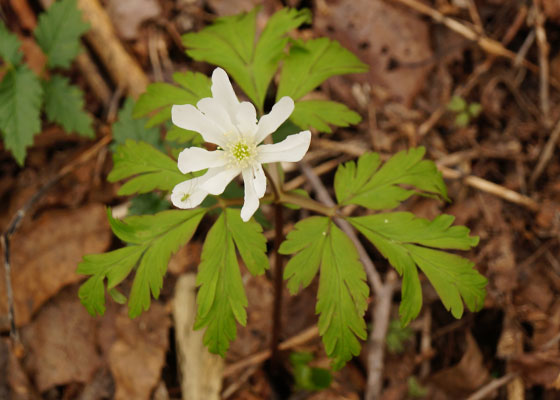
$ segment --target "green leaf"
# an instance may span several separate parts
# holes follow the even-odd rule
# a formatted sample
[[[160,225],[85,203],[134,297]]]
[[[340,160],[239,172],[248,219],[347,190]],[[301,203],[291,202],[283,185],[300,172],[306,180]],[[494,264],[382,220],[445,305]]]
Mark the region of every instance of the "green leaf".
[[[447,107],[450,111],[457,112],[461,112],[466,110],[467,108],[467,102],[460,96],[453,96],[447,106]]]
[[[266,239],[262,233],[262,227],[253,218],[247,222],[243,222],[240,217],[240,210],[228,208],[226,211],[227,216],[226,220],[228,229],[243,260],[248,270],[254,275],[262,275],[269,267],[269,263],[266,251]]]
[[[431,195],[438,195],[448,200],[446,188],[441,175],[433,161],[421,160],[425,152],[425,147],[418,147],[406,151],[402,151],[396,154],[380,168],[380,156],[376,153],[367,153],[360,157],[356,163],[352,161],[340,166],[337,170],[334,183],[337,200],[340,205],[355,204],[374,209],[387,209],[394,208],[414,194]],[[411,185],[414,189],[406,189],[398,185]]]
[[[171,119],[171,107],[175,104],[190,104],[195,105],[200,99],[211,96],[211,80],[203,74],[196,72],[177,72],[173,74],[173,79],[179,86],[173,85],[166,83],[153,83],[148,86],[146,92],[140,96],[134,108],[132,116],[136,118],[147,116],[157,112],[147,121],[147,126],[151,127]]]
[[[288,287],[293,294],[301,286],[305,287],[310,283],[320,266],[320,273],[318,297],[316,312],[320,314],[318,326],[325,346],[326,353],[332,360],[333,368],[338,369],[360,351],[360,345],[358,338],[363,339],[367,337],[363,315],[367,307],[367,300],[369,289],[365,281],[366,276],[354,246],[348,237],[326,217],[311,217],[299,222],[279,249],[282,254],[295,254],[286,267],[285,278],[289,279]]]
[[[297,223],[292,231],[289,232],[286,239],[280,246],[279,251],[282,254],[295,254],[288,262],[284,270],[284,279],[288,281],[287,286],[291,294],[295,295],[302,289],[308,286],[318,272],[328,229],[329,221],[327,218],[319,217],[309,217]]]
[[[363,317],[367,307],[367,300],[369,293],[369,288],[365,281],[366,277],[356,249],[348,237],[335,225],[331,223],[330,232],[323,250],[316,312],[320,314],[318,325],[320,335],[322,335],[326,353],[332,360],[333,369],[341,369],[345,363],[360,352],[360,345],[358,338],[363,340],[367,338],[366,326]]]
[[[459,128],[464,128],[468,126],[470,122],[471,118],[470,114],[466,111],[458,114],[457,115],[455,119],[455,126]]]
[[[198,146],[202,145],[204,142],[204,140],[200,134],[200,133],[194,131],[183,129],[177,126],[173,125],[167,130],[166,135],[166,142],[174,142],[180,144],[190,144],[190,146],[181,146],[181,148],[187,147]]]
[[[468,110],[469,114],[473,117],[477,117],[480,113],[482,111],[482,107],[480,103],[474,102],[469,105]]]
[[[130,202],[130,206],[128,210],[128,216],[135,215],[155,214],[159,212],[164,211],[170,208],[171,203],[161,196],[155,193],[145,193],[133,197]]]
[[[402,291],[402,300],[399,312],[403,325],[407,324],[419,314],[422,304],[422,292],[416,265],[424,272],[436,290],[444,305],[456,318],[460,318],[463,312],[463,299],[470,311],[477,311],[482,307],[485,295],[486,279],[473,268],[473,263],[459,256],[421,246],[428,246],[440,249],[458,249],[465,250],[477,245],[479,238],[469,236],[469,230],[462,226],[451,226],[454,218],[448,215],[440,215],[432,221],[416,217],[412,214],[404,212],[396,212],[349,218],[349,222],[361,232],[382,254],[403,278]]]
[[[91,315],[103,314],[105,310],[105,291],[104,280],[107,279],[106,288],[118,300],[122,300],[119,295],[111,291],[129,275],[133,268],[137,267],[136,273],[128,303],[130,317],[135,317],[150,307],[150,292],[154,298],[158,298],[170,257],[182,245],[188,242],[191,238],[206,210],[202,209],[194,210],[171,210],[148,216],[136,216],[128,217],[121,221],[114,219],[108,209],[108,218],[114,233],[122,240],[129,242],[129,246],[103,254],[86,255],[78,267],[78,273],[92,276],[82,285],[79,291],[79,298]]]
[[[290,354],[290,362],[293,368],[293,374],[295,381],[296,387],[300,389],[312,391],[317,391],[325,389],[329,387],[332,381],[332,374],[327,369],[321,368],[309,367],[309,362],[313,360],[313,356],[311,353],[303,352],[295,352]]]
[[[92,138],[95,136],[92,126],[92,119],[84,110],[84,102],[83,93],[78,87],[71,85],[68,78],[58,75],[53,75],[50,80],[44,82],[43,85],[45,97],[45,109],[47,117],[50,121],[60,124],[69,133],[75,132],[81,135]]]
[[[235,250],[233,236],[228,228],[228,221],[231,216],[227,212],[223,212],[208,233],[202,250],[201,261],[197,278],[197,284],[200,288],[197,297],[198,309],[194,329],[206,327],[203,342],[211,352],[224,356],[229,347],[229,343],[236,338],[236,321],[245,326],[247,317],[245,309],[248,303],[243,286]]]
[[[397,319],[390,322],[386,336],[386,342],[387,348],[389,352],[395,354],[401,354],[404,350],[404,342],[408,341],[414,334],[414,332],[411,328],[407,326],[403,326],[400,321]]]
[[[2,21],[0,21],[0,57],[7,63],[14,65],[20,64],[22,58],[22,54],[20,50],[21,43],[16,35],[10,32]]]
[[[114,148],[119,144],[124,144],[128,138],[137,141],[142,141],[151,145],[161,151],[164,151],[163,143],[161,139],[159,129],[155,128],[146,128],[146,119],[137,119],[133,118],[133,110],[135,106],[135,101],[131,98],[127,98],[123,106],[119,112],[117,121],[113,125],[112,133],[113,132]]]
[[[19,165],[23,165],[26,154],[26,148],[33,144],[33,137],[41,130],[40,110],[43,93],[40,81],[35,74],[24,65],[17,68],[8,70],[0,84],[0,131],[3,136],[6,149],[11,151]]]
[[[361,118],[359,114],[351,110],[343,104],[334,101],[316,100],[308,100],[295,103],[295,108],[290,118],[294,123],[303,129],[309,129],[311,126],[320,132],[332,133],[332,129],[330,128],[329,124],[341,127],[345,127],[360,122]]]
[[[288,40],[285,36],[287,32],[311,20],[309,11],[284,8],[271,17],[255,46],[257,7],[250,12],[234,16],[219,18],[210,26],[197,33],[190,33],[183,36],[183,41],[189,56],[198,61],[205,61],[223,67],[233,78],[258,108],[262,109],[268,87],[282,56]]]
[[[287,95],[296,101],[317,87],[324,81],[332,76],[353,73],[362,73],[368,71],[368,66],[360,61],[354,54],[343,47],[336,41],[332,41],[326,38],[319,38],[304,42],[300,40],[293,42],[289,53],[284,63],[277,94],[277,100]]]
[[[35,36],[39,45],[47,57],[49,67],[59,67],[68,68],[73,59],[78,55],[80,48],[79,37],[89,29],[89,25],[82,20],[82,13],[77,9],[77,0],[62,0],[56,2],[49,7],[47,11],[39,16],[38,24],[35,30]]]
[[[136,193],[146,193],[156,189],[167,191],[173,189],[175,185],[190,178],[190,174],[184,175],[180,172],[177,166],[177,162],[147,143],[142,142],[138,142],[128,139],[124,145],[119,145],[113,155],[114,167],[107,179],[111,182],[115,182],[123,179],[132,178],[121,187],[118,192],[119,195],[128,195]]]

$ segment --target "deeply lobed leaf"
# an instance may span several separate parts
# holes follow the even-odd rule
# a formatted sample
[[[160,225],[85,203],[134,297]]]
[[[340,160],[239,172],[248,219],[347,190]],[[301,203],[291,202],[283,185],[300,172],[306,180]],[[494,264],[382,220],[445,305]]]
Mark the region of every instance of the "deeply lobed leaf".
[[[189,56],[198,61],[205,61],[223,68],[229,73],[258,108],[262,109],[267,89],[276,70],[278,62],[283,57],[283,52],[288,40],[285,35],[289,30],[293,29],[306,22],[310,22],[310,14],[308,10],[282,9],[270,18],[258,41],[256,41],[256,14],[260,8],[255,8],[251,12],[229,17],[218,18],[215,23],[196,33],[190,33],[183,36],[183,41]]]
[[[12,153],[18,164],[23,165],[26,154],[26,148],[32,144],[34,135],[40,131],[41,126],[40,111],[43,95],[43,90],[40,82],[37,76],[24,65],[14,68],[12,68],[7,71],[0,83],[0,130],[3,136],[6,148]]]
[[[80,46],[79,37],[89,29],[89,25],[83,21],[81,13],[77,7],[77,0],[60,0],[51,5],[47,11],[39,16],[38,25],[34,32],[37,42],[47,57],[49,67],[60,67],[67,68],[79,52]]]
[[[269,263],[266,251],[267,240],[262,233],[263,230],[260,224],[253,219],[245,222],[241,219],[239,210],[227,208],[225,212],[227,228],[230,233],[241,256],[248,270],[254,275],[262,275],[269,267]]]
[[[130,178],[119,190],[118,195],[127,195],[137,193],[146,193],[156,189],[167,191],[171,190],[177,184],[188,179],[188,175],[183,175],[179,170],[175,161],[152,146],[142,141],[138,142],[129,139],[125,141],[125,144],[117,147],[113,155],[114,167],[107,179],[112,182]]]
[[[208,233],[202,249],[201,261],[197,278],[197,284],[200,288],[197,297],[198,309],[194,329],[206,328],[203,341],[210,351],[224,356],[229,347],[229,343],[236,338],[236,321],[242,325],[246,324],[246,308],[248,304],[243,285],[235,250],[233,236],[228,228],[228,220],[234,215],[230,212],[223,212]],[[240,219],[238,210],[236,217]]]
[[[311,126],[320,132],[332,133],[332,130],[328,124],[340,127],[346,127],[350,125],[359,123],[361,119],[359,114],[351,110],[343,104],[338,102],[322,100],[308,100],[306,101],[300,101],[295,104],[295,108],[290,118],[298,126],[303,129],[309,129]]]
[[[71,85],[68,78],[58,75],[53,75],[50,79],[43,84],[45,99],[45,109],[47,117],[50,121],[60,124],[66,131],[70,133],[74,132],[90,138],[94,137],[94,132],[92,126],[92,119],[84,110],[84,102],[83,93],[78,87]]]
[[[311,217],[297,223],[295,227],[280,248],[281,254],[295,254],[287,264],[284,276],[288,281],[288,287],[292,293],[296,293],[301,286],[306,287],[312,281],[320,266],[320,275],[318,297],[316,311],[319,315],[319,331],[322,336],[326,351],[332,361],[333,368],[339,369],[353,356],[359,354],[360,346],[358,339],[365,339],[367,335],[363,315],[367,307],[367,300],[369,289],[365,281],[366,277],[355,247],[347,236],[326,217]]]
[[[196,72],[186,72],[177,72],[173,74],[173,79],[179,86],[173,85],[166,83],[153,83],[148,86],[146,92],[140,96],[134,108],[133,117],[136,118],[147,116],[156,112],[147,123],[147,127],[151,127],[171,119],[171,107],[175,104],[190,104],[195,105],[200,99],[211,96],[211,81],[206,75]]]
[[[422,159],[425,152],[424,146],[400,152],[395,155],[381,167],[380,156],[376,153],[367,153],[361,156],[356,163],[352,161],[338,167],[335,177],[334,187],[338,203],[342,205],[353,204],[360,205],[372,209],[387,209],[394,208],[414,194],[437,195],[447,200],[447,191],[440,172],[432,161]],[[399,185],[412,185],[413,189],[407,189]]]
[[[82,285],[79,291],[79,298],[91,315],[103,314],[105,310],[105,293],[104,280],[107,279],[106,289],[110,292],[129,275],[133,268],[137,266],[136,272],[128,302],[129,312],[130,317],[135,317],[150,307],[150,296],[158,298],[170,257],[182,245],[186,244],[190,240],[206,211],[204,208],[194,210],[174,210],[164,211],[154,215],[129,217],[121,221],[114,219],[108,209],[109,221],[114,232],[119,238],[131,244],[129,246],[103,254],[87,255],[78,266],[78,273],[92,276]]]
[[[146,128],[146,121],[144,118],[133,118],[133,112],[135,105],[133,98],[127,98],[123,106],[119,112],[117,120],[113,125],[112,129],[114,145],[123,144],[129,139],[136,141],[142,141],[148,143],[158,150],[163,151],[164,149],[158,128]]]
[[[482,307],[485,295],[486,279],[473,268],[473,263],[459,256],[434,249],[458,249],[465,250],[477,245],[479,238],[469,236],[468,228],[461,226],[451,226],[454,218],[448,215],[442,215],[430,221],[406,212],[396,212],[349,218],[349,222],[365,236],[403,277],[402,290],[402,299],[399,311],[402,323],[407,324],[419,314],[422,304],[422,291],[416,265],[424,272],[436,290],[444,305],[456,318],[460,318],[463,312],[463,300],[471,311],[477,311]]]
[[[302,289],[308,286],[318,272],[320,264],[329,224],[329,219],[321,217],[311,217],[298,222],[287,236],[286,240],[280,245],[279,252],[282,254],[294,254],[288,262],[284,270],[284,279],[288,281],[287,286],[291,294],[296,294]]]
[[[353,73],[362,73],[368,71],[368,66],[360,61],[354,54],[340,45],[337,41],[333,41],[327,38],[321,38],[304,41],[299,40],[292,43],[289,54],[284,61],[277,94],[277,99],[287,95],[296,101],[317,87],[328,78],[337,75]]]

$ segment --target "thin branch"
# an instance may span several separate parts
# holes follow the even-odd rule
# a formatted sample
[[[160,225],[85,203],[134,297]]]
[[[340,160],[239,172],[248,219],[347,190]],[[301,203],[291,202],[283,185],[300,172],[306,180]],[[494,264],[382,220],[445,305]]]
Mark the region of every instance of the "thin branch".
[[[536,182],[553,156],[556,145],[560,138],[560,118],[556,124],[546,144],[545,145],[536,167],[535,168],[529,180],[530,186],[534,187]]]

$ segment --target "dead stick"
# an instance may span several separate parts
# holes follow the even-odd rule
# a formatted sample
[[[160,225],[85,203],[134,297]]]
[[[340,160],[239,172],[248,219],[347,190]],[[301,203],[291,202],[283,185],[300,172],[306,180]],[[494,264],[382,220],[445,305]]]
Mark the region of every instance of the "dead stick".
[[[538,179],[553,156],[554,150],[558,141],[560,137],[560,118],[556,124],[553,131],[544,147],[540,158],[530,178],[530,185],[533,187]]]
[[[8,304],[8,316],[10,324],[10,336],[16,345],[20,345],[19,336],[16,329],[14,307],[14,302],[11,281],[10,238],[16,232],[27,213],[43,195],[61,179],[79,165],[91,159],[97,152],[108,144],[113,139],[108,134],[74,160],[65,166],[30,198],[14,215],[11,220],[1,238],[2,245],[4,249],[4,265],[6,280],[6,293]]]
[[[91,24],[91,28],[86,34],[86,38],[103,62],[116,85],[125,87],[129,95],[136,98],[145,91],[149,81],[143,70],[138,63],[125,49],[118,38],[114,30],[111,20],[99,2],[99,0],[78,0],[78,6],[83,13],[85,19]]]
[[[544,124],[547,129],[549,129],[551,125],[550,120],[549,86],[549,60],[548,60],[550,48],[548,43],[544,26],[546,17],[545,16],[537,1],[533,1],[533,6],[536,14],[535,23],[536,39],[539,52],[539,65],[540,85],[539,94]]]
[[[514,373],[510,373],[500,378],[492,380],[486,385],[481,388],[467,398],[467,400],[481,400],[487,398],[491,392],[505,385],[518,376],[518,374]]]
[[[499,56],[515,62],[516,54],[512,51],[506,48],[500,43],[492,39],[482,35],[458,21],[445,15],[429,6],[417,0],[392,0],[406,6],[420,13],[428,16],[435,21],[444,25],[455,32],[476,43],[484,51],[495,56]],[[534,73],[539,73],[540,67],[523,58],[522,65]],[[560,83],[555,79],[551,79],[550,83],[560,90]]]
[[[232,376],[238,372],[252,366],[264,362],[271,356],[271,350],[264,350],[232,364],[226,366],[223,372],[224,377]],[[319,336],[318,327],[315,325],[290,338],[279,344],[278,348],[281,350],[286,350],[300,345]]]

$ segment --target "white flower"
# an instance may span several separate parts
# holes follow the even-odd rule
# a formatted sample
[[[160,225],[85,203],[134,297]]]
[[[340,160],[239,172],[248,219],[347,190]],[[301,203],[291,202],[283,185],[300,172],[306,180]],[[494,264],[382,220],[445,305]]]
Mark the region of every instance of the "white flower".
[[[183,174],[208,169],[204,175],[182,182],[174,187],[171,197],[172,203],[179,208],[193,208],[199,205],[208,194],[217,195],[221,194],[232,179],[241,174],[244,181],[245,192],[241,218],[247,222],[259,207],[259,199],[264,196],[266,189],[266,178],[262,167],[262,163],[280,162],[284,161],[293,162],[301,160],[309,148],[311,134],[308,130],[289,136],[281,143],[258,145],[268,136],[277,130],[279,126],[287,120],[295,107],[292,98],[284,97],[275,104],[269,114],[265,115],[257,122],[255,106],[248,102],[239,102],[226,73],[220,68],[216,68],[212,75],[212,97],[201,99],[195,107],[191,105],[173,105],[172,110],[172,122],[182,128],[199,132],[206,141],[218,145],[218,150],[210,151],[197,147],[187,148],[180,153],[178,160],[178,168]]]

